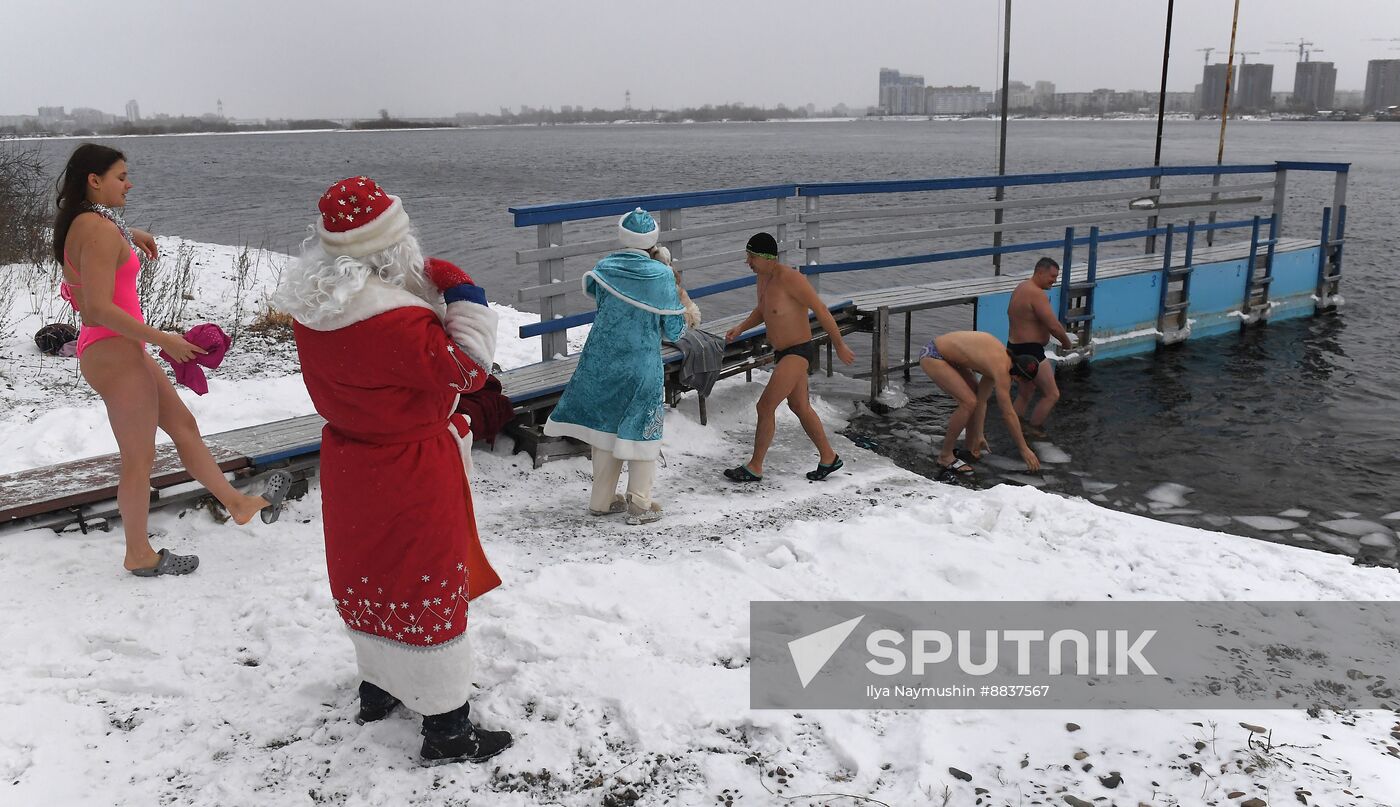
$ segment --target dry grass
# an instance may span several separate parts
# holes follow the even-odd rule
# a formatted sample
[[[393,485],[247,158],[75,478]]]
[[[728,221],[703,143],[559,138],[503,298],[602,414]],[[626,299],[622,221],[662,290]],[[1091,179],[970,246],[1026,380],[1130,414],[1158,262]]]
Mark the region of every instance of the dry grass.
[[[293,317],[289,314],[276,310],[265,304],[262,310],[246,328],[247,331],[276,341],[291,340],[293,336]]]

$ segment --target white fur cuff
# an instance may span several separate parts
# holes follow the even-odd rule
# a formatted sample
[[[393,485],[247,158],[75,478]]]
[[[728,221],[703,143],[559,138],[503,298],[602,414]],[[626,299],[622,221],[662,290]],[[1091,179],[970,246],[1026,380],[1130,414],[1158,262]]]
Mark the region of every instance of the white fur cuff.
[[[499,314],[488,306],[468,301],[448,303],[445,324],[448,334],[464,353],[486,373],[490,373],[495,354]]]

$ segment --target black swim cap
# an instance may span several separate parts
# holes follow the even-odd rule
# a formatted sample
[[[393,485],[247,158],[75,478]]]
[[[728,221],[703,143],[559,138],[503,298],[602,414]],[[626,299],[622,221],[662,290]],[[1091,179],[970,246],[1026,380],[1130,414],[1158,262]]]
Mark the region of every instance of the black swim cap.
[[[1019,377],[1025,380],[1033,380],[1038,372],[1040,362],[1035,355],[1027,353],[1020,354],[1009,354],[1011,358],[1011,371]]]
[[[777,259],[778,246],[774,236],[766,232],[761,232],[753,235],[746,244],[746,251],[763,258],[772,259]]]

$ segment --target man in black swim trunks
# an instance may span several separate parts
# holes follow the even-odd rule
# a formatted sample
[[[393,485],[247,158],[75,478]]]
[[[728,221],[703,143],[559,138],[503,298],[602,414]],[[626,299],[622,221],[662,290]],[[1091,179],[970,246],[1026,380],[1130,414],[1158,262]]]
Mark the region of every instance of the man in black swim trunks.
[[[785,400],[820,453],[818,467],[806,475],[815,482],[823,479],[844,465],[830,444],[819,416],[810,404],[808,390],[809,368],[816,355],[809,319],[809,311],[815,313],[817,320],[829,337],[838,357],[846,366],[854,363],[854,354],[845,343],[838,326],[812,286],[799,271],[778,261],[776,239],[767,232],[753,235],[746,247],[746,261],[757,276],[757,305],[747,319],[727,332],[725,341],[733,341],[745,331],[760,324],[766,325],[768,340],[774,348],[775,365],[768,383],[757,404],[757,427],[753,454],[746,464],[724,471],[726,477],[735,482],[756,482],[762,479],[764,458],[776,432],[776,409]]]
[[[1019,381],[1014,407],[1018,416],[1026,420],[1034,392],[1038,389],[1042,398],[1029,416],[1028,425],[1034,436],[1044,436],[1043,427],[1060,396],[1052,365],[1046,358],[1044,346],[1053,335],[1067,352],[1072,346],[1072,342],[1049,302],[1048,292],[1055,284],[1060,271],[1059,263],[1048,257],[1042,257],[1036,264],[1031,277],[1019,284],[1012,293],[1008,309],[1009,328],[1007,349],[1015,356],[1032,355],[1039,364],[1039,370],[1033,382]]]

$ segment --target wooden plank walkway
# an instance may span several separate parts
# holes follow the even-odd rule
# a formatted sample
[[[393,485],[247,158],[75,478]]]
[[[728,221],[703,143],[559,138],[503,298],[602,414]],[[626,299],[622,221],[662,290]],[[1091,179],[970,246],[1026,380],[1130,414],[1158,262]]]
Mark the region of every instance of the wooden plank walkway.
[[[70,510],[76,519],[81,509],[114,498],[119,471],[119,456],[110,454],[0,476],[0,525]],[[1012,291],[1027,275],[954,279],[875,290],[828,302],[844,333],[869,329],[872,316],[883,307],[893,314],[930,308],[974,303],[979,296]],[[206,436],[206,442],[225,471],[246,475],[289,461],[313,460],[319,451],[323,419],[315,414]],[[512,401],[517,414],[535,418],[558,399],[578,363],[578,354],[500,373],[504,394]],[[722,372],[723,377],[748,370],[771,360],[771,351],[765,343],[766,330],[761,326],[747,332],[727,349]],[[160,505],[162,491],[191,481],[171,446],[159,446],[151,483],[153,503]],[[1101,278],[1156,271],[1162,266],[1160,254],[1101,260],[1096,270]],[[1197,248],[1193,259],[1197,264],[1247,258],[1248,242]],[[664,346],[661,353],[667,369],[668,393],[673,390],[682,355],[674,348]],[[704,330],[721,334],[747,317],[745,313],[703,323]],[[1306,249],[1319,245],[1315,239],[1280,239],[1277,252]],[[1086,279],[1087,266],[1077,262],[1071,269],[1073,281]]]

